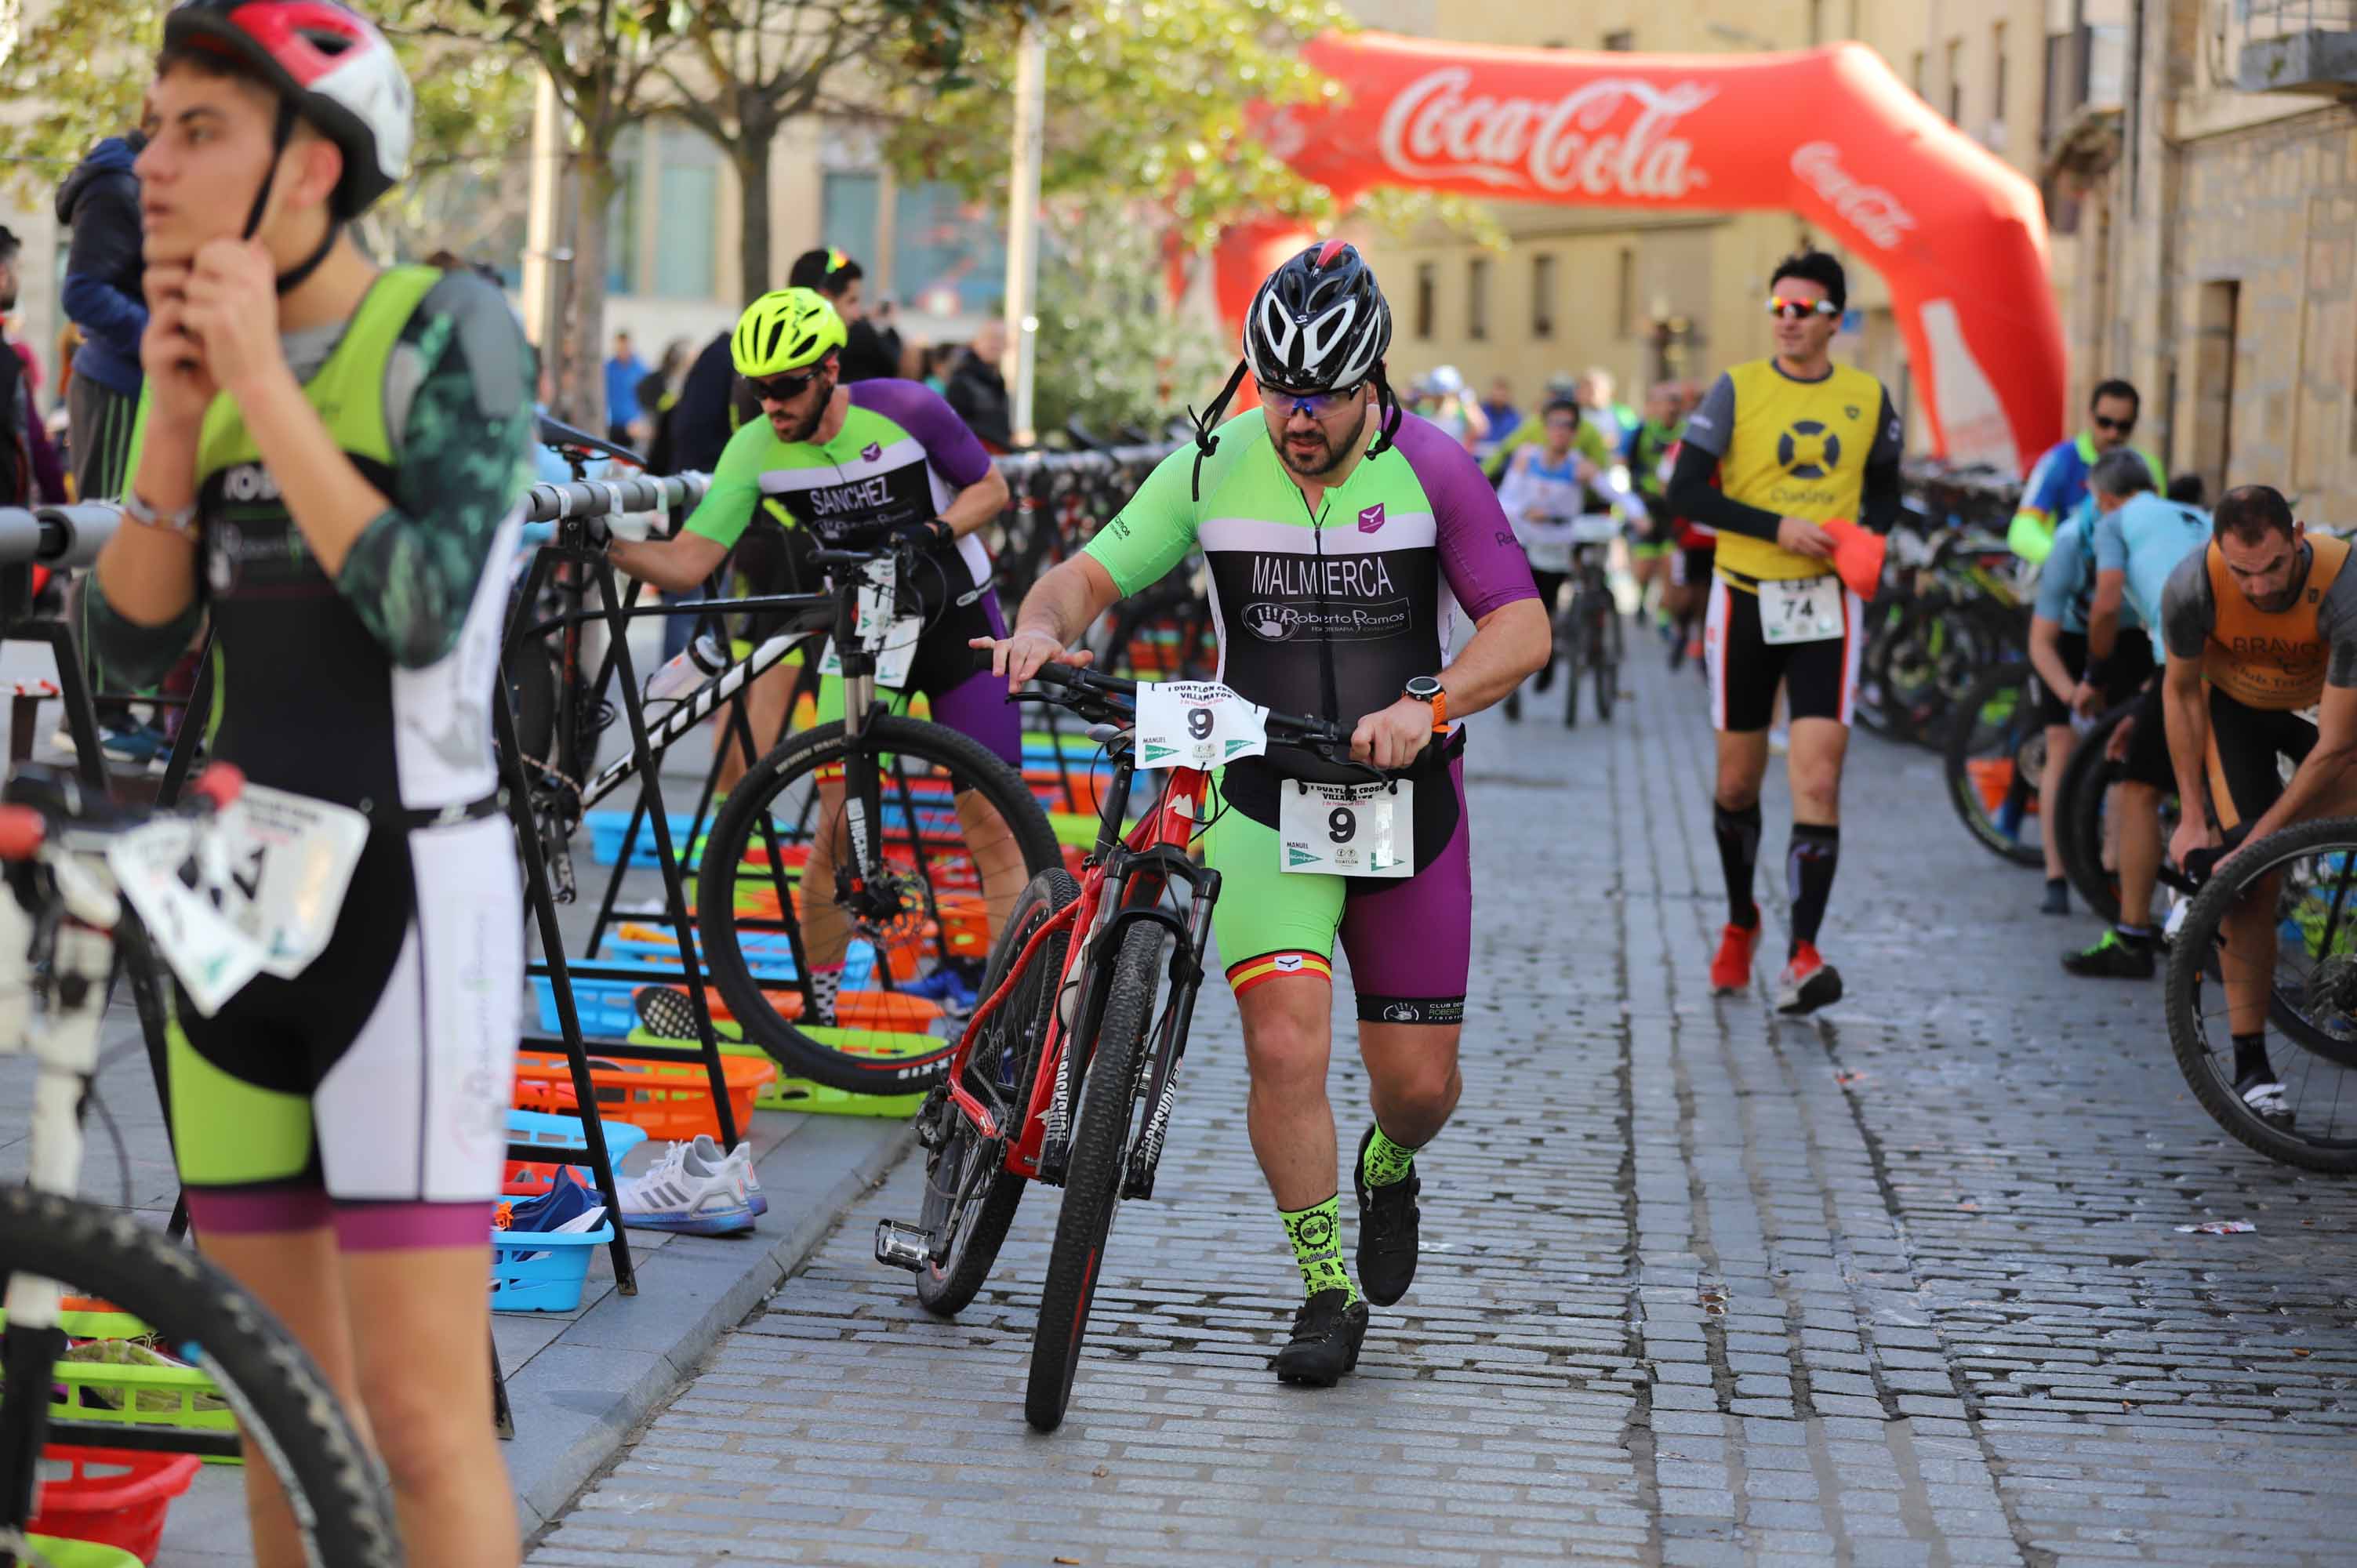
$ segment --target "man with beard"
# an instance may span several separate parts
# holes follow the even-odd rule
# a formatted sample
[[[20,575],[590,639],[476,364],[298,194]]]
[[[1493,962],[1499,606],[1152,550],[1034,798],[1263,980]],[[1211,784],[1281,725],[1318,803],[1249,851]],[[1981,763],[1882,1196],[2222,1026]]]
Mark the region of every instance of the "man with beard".
[[[903,580],[919,600],[922,630],[895,703],[920,691],[928,697],[933,720],[968,735],[1013,768],[1021,766],[1019,716],[986,675],[977,674],[967,642],[1005,634],[987,553],[977,532],[1006,509],[1008,488],[972,433],[938,394],[916,382],[886,377],[841,385],[838,360],[847,332],[835,308],[817,291],[796,286],[760,296],[742,316],[729,340],[732,365],[763,416],[738,428],[721,454],[706,494],[681,532],[667,541],[616,539],[609,554],[619,569],[667,592],[683,593],[705,581],[754,524],[770,519],[787,531],[787,579],[809,585],[817,580],[802,555],[812,547],[871,550],[898,540],[921,544],[927,564]],[[814,899],[803,911],[817,1015],[804,1021],[829,1025],[851,935],[847,923],[838,929]],[[994,927],[1022,886],[1020,851],[1012,856],[1011,881],[994,874],[993,844],[1015,848],[1003,824],[965,819],[990,810],[968,793],[958,800],[967,842],[982,869]],[[757,745],[766,751],[781,737],[795,672],[782,664],[751,684],[747,702]],[[804,886],[831,886],[834,834],[822,825],[804,872]],[[822,682],[816,715],[821,725],[843,717],[843,682]],[[971,999],[944,990],[941,998],[957,1004]],[[831,812],[840,811],[840,785],[834,787]]]
[[[1212,918],[1246,1036],[1249,1133],[1301,1274],[1305,1298],[1273,1369],[1282,1381],[1329,1387],[1355,1367],[1369,1319],[1339,1246],[1338,1140],[1327,1087],[1331,1047],[1332,950],[1338,935],[1349,956],[1373,1111],[1350,1168],[1359,1203],[1358,1275],[1368,1301],[1387,1306],[1406,1293],[1418,1263],[1417,1154],[1447,1123],[1461,1090],[1458,1057],[1471,955],[1471,884],[1462,780],[1463,716],[1500,702],[1548,657],[1549,623],[1498,499],[1461,442],[1398,407],[1383,371],[1391,317],[1372,272],[1349,243],[1332,240],[1297,252],[1264,283],[1245,316],[1244,358],[1200,427],[1197,446],[1168,456],[1082,553],[1059,564],[1026,596],[1015,635],[989,644],[1010,690],[1050,661],[1087,663],[1071,646],[1113,604],[1152,585],[1199,546],[1212,575],[1223,682],[1254,703],[1354,725],[1352,757],[1391,774],[1406,834],[1406,875],[1281,868],[1280,801],[1308,799],[1307,782],[1365,783],[1366,774],[1291,751],[1234,760],[1221,772],[1222,807],[1205,835],[1207,862],[1226,879]],[[1254,375],[1263,408],[1218,424],[1247,369]],[[1477,628],[1450,660],[1452,620],[1459,608]]]

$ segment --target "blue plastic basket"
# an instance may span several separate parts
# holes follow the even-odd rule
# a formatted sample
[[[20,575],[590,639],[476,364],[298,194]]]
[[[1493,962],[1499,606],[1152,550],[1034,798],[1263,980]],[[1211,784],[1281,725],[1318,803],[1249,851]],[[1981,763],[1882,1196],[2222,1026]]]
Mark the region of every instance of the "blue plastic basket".
[[[580,1120],[573,1115],[511,1109],[508,1112],[508,1132],[510,1144],[525,1143],[574,1153],[586,1152],[587,1143]],[[530,1197],[549,1192],[563,1165],[510,1163],[504,1188],[506,1196]],[[648,1137],[644,1129],[634,1124],[600,1118],[610,1162],[618,1168],[628,1153]]]
[[[579,1309],[595,1249],[613,1240],[615,1230],[609,1222],[593,1232],[573,1233],[493,1231],[490,1305],[495,1313],[571,1312]]]

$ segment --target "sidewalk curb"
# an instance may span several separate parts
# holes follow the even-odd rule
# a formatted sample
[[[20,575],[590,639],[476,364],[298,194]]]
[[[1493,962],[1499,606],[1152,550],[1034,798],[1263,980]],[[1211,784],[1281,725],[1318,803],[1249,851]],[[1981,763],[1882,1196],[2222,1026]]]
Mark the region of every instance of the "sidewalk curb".
[[[709,1350],[804,1262],[863,1193],[880,1183],[915,1144],[911,1123],[815,1116],[770,1151],[759,1172],[772,1216],[797,1215],[789,1229],[756,1242],[673,1236],[638,1265],[640,1294],[630,1298],[610,1293],[565,1327],[511,1377],[508,1386],[518,1437],[503,1446],[526,1540],[552,1522],[579,1490],[619,1451],[637,1424],[684,1383]]]

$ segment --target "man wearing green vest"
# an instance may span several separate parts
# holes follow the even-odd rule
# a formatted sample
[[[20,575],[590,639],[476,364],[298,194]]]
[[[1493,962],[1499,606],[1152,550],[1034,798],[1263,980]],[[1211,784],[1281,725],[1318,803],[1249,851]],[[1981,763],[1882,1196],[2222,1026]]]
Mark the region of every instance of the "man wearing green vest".
[[[189,0],[168,13],[139,157],[148,318],[140,347],[145,385],[121,526],[95,562],[87,627],[96,660],[135,687],[159,677],[209,618],[215,656],[214,751],[288,820],[323,824],[296,853],[339,862],[350,876],[325,950],[296,972],[264,972],[208,1013],[178,997],[167,1087],[174,1153],[201,1246],[292,1329],[371,1434],[390,1474],[407,1562],[446,1568],[515,1568],[518,1523],[491,1419],[488,1273],[522,987],[522,908],[512,832],[500,806],[490,734],[500,634],[533,429],[532,355],[497,288],[469,272],[373,265],[346,228],[400,177],[411,142],[412,91],[382,33],[332,0]],[[284,1568],[313,1561],[268,1466],[245,1469],[255,1563]]]

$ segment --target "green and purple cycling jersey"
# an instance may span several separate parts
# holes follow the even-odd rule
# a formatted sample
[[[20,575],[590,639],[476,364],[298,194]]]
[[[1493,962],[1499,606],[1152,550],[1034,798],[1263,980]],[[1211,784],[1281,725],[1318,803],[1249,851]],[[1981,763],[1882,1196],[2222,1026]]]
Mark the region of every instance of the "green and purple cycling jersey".
[[[1225,423],[1195,485],[1196,450],[1189,446],[1165,459],[1086,549],[1126,596],[1149,585],[1199,548],[1207,563],[1220,650],[1218,679],[1249,700],[1280,713],[1324,716],[1348,726],[1398,702],[1408,679],[1441,671],[1458,631],[1515,600],[1537,596],[1528,565],[1487,478],[1461,445],[1425,419],[1405,415],[1393,446],[1360,460],[1313,511],[1272,443],[1264,413],[1256,410]],[[1275,832],[1280,788],[1291,779],[1349,783],[1367,775],[1288,750],[1230,764],[1219,776],[1222,799],[1232,817],[1211,832],[1209,854],[1227,882],[1214,924],[1232,983],[1327,971],[1337,929],[1351,956],[1362,1019],[1452,1024],[1459,1020],[1469,959],[1470,880],[1459,768],[1463,729],[1434,743],[1403,777],[1414,781],[1415,875],[1399,881],[1282,872]]]

